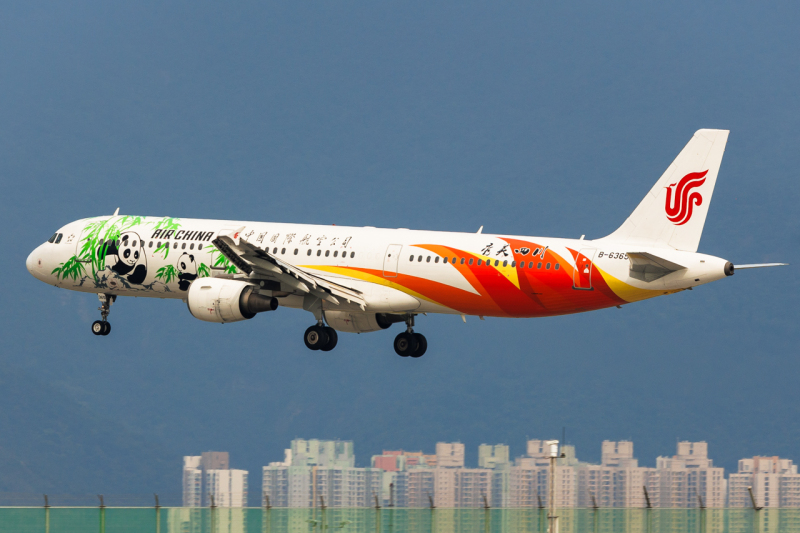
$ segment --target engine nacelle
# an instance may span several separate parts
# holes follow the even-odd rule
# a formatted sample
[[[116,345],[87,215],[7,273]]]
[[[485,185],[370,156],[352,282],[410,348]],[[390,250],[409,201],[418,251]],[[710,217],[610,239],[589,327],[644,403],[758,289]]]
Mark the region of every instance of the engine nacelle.
[[[331,327],[338,331],[356,333],[363,333],[377,331],[390,327],[392,323],[400,322],[404,321],[404,317],[400,315],[367,313],[358,312],[336,311],[325,311],[325,316],[326,320]]]
[[[255,286],[242,281],[214,278],[197,278],[189,288],[187,296],[187,304],[192,315],[196,318],[207,322],[225,323],[245,320],[254,317],[257,313],[274,310],[278,307],[277,299],[259,294]]]

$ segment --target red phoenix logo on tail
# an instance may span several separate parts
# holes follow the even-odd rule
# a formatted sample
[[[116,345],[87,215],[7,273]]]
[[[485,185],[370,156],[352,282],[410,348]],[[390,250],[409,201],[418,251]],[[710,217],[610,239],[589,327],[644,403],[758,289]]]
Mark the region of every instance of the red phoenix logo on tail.
[[[677,187],[674,183],[666,187],[667,191],[665,210],[668,218],[674,225],[682,225],[686,223],[691,219],[693,212],[693,207],[702,205],[702,195],[697,191],[689,193],[694,189],[703,185],[708,170],[702,172],[690,173],[685,176],[677,183]],[[673,200],[673,187],[675,187],[675,195]]]

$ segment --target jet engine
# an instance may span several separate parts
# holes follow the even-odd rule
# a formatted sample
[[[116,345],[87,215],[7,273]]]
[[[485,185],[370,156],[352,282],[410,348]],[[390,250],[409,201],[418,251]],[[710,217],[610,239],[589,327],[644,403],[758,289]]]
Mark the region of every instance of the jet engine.
[[[402,315],[398,315],[382,313],[365,313],[341,311],[325,311],[325,317],[329,325],[337,331],[355,333],[363,333],[377,331],[389,328],[393,323],[402,322],[406,319]]]
[[[224,323],[240,321],[252,318],[258,313],[275,310],[278,306],[277,299],[259,294],[256,286],[241,281],[208,277],[195,280],[188,289],[187,304],[191,313],[195,318],[209,322]]]

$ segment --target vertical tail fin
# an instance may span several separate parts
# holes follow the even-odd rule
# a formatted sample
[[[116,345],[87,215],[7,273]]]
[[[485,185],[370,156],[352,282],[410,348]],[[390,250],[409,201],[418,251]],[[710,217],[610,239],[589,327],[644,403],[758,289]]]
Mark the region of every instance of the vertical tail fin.
[[[728,136],[729,130],[702,129],[697,131],[689,142],[622,226],[606,238],[617,242],[640,245],[669,247],[679,250],[695,252],[698,247]]]

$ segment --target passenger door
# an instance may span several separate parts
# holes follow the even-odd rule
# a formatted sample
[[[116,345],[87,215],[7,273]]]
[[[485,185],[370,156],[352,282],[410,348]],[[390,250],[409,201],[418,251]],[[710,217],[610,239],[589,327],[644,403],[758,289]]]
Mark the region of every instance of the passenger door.
[[[393,277],[397,277],[398,267],[402,246],[398,244],[392,244],[388,246],[384,259],[383,268],[383,274],[385,278]]]
[[[576,257],[576,267],[573,273],[573,288],[579,290],[592,290],[592,277],[593,265],[592,261],[595,255],[596,249],[586,248],[581,250],[580,250]]]

